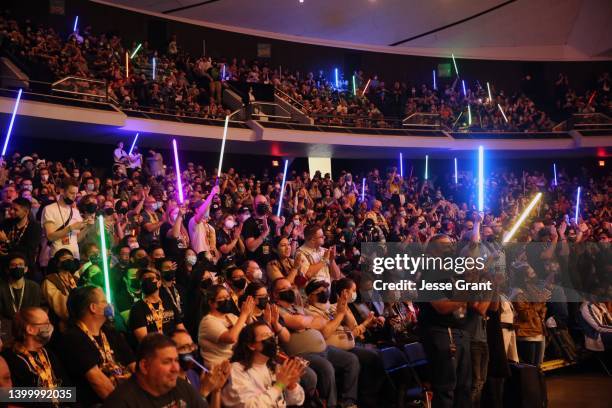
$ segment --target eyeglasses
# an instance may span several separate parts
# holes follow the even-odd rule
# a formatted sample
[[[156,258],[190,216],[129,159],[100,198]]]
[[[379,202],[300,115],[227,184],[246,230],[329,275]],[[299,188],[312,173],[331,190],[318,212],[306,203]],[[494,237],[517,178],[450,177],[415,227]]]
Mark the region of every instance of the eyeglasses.
[[[179,354],[191,353],[197,350],[197,345],[193,343],[189,343],[191,344],[181,345],[183,346],[177,346],[177,350]]]

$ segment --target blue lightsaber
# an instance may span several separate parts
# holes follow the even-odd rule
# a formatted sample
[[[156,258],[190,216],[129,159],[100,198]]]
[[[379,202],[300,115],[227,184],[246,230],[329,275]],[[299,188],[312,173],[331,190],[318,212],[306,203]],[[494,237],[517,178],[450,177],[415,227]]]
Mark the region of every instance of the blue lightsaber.
[[[336,68],[334,69],[335,75],[335,84],[337,90],[339,87],[339,75],[338,68]]]
[[[425,158],[425,180],[428,180],[428,155],[426,155]]]
[[[454,158],[454,176],[455,184],[458,184],[458,165],[457,158]]]
[[[481,212],[484,210],[484,150],[483,146],[479,146],[478,151],[478,211]]]
[[[558,184],[557,180],[557,176],[556,163],[553,163],[554,177],[554,185],[557,186]]]
[[[190,355],[188,355],[184,357],[184,358],[192,362],[204,371],[204,372],[209,373],[210,371],[205,367],[201,364],[194,358]]]
[[[365,176],[362,180],[362,185],[361,200],[362,202],[365,201],[365,188],[366,180]]]
[[[138,132],[135,136],[135,137],[131,146],[128,154],[131,155],[136,144],[137,140],[139,136],[139,134]]]
[[[434,68],[433,73],[433,89],[436,90],[437,90],[436,75],[436,71]]]
[[[14,123],[14,122],[20,101],[22,93],[22,89],[19,89],[16,101],[14,107],[9,126],[7,133],[2,151],[2,155],[0,156],[4,157],[6,153],[9,141],[11,136]]]
[[[462,86],[464,97],[466,97],[467,96],[465,82],[466,81],[462,80]]]
[[[156,59],[157,58],[153,57],[152,62],[152,79],[155,80],[156,78]]]
[[[581,193],[581,187],[579,186],[577,190],[576,202],[575,215],[575,223],[578,224],[579,214],[580,197]]]
[[[73,32],[76,32],[77,31],[78,25],[79,16],[76,16],[73,27]]]
[[[400,157],[399,161],[400,167],[400,176],[403,177],[403,154],[404,153],[400,152]]]
[[[285,160],[283,176],[280,195],[277,212],[277,217],[280,217],[281,212],[282,208],[282,203],[284,195],[285,188],[286,182],[286,178],[288,166],[288,160]]]

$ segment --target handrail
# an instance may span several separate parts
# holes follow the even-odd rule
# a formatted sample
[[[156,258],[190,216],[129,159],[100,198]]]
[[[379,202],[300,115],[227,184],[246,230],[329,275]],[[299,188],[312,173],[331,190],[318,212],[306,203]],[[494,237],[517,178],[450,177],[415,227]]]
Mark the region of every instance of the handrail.
[[[304,105],[299,102],[283,91],[275,87],[275,92],[278,92],[282,95],[291,100],[291,101],[299,106],[301,110],[304,108]]]
[[[61,83],[66,81],[70,79],[75,79],[75,80],[91,82],[98,83],[103,85],[106,86],[106,82],[104,81],[86,78],[70,76],[68,76],[52,83],[50,84],[54,87]]]
[[[104,101],[87,100],[74,98],[70,98],[51,94],[40,93],[36,92],[32,92],[28,90],[24,90],[23,93],[29,95],[42,96],[48,98],[61,99],[69,101],[81,101],[89,103],[93,103],[103,105],[110,105],[116,107],[111,104]],[[0,87],[0,90],[5,91],[14,92],[18,92],[14,89]],[[31,81],[33,82],[46,83],[39,81]]]
[[[415,116],[434,116],[439,118],[441,114],[437,113],[418,112],[415,112],[410,115],[406,117],[401,121],[404,122],[405,122]]]

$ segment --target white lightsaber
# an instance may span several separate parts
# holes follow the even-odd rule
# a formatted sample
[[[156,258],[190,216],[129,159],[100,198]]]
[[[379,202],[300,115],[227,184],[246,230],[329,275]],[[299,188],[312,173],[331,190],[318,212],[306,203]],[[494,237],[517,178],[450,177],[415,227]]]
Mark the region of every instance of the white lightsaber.
[[[504,118],[505,122],[508,122],[508,120],[505,114],[505,113],[502,108],[500,104],[498,104],[498,107]]]
[[[136,144],[137,140],[139,136],[139,133],[137,133],[135,137],[131,146],[128,154],[131,155]]]
[[[228,127],[229,119],[229,115],[226,115],[223,134],[221,149],[219,162],[217,180],[219,180],[221,176],[222,166],[226,140],[227,136]]]

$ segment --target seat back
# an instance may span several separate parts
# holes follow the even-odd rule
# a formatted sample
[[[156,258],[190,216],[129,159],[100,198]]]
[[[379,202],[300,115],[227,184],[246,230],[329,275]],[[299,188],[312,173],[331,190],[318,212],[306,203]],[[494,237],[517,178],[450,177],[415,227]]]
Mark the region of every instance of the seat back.
[[[408,364],[412,367],[420,366],[428,363],[427,358],[422,344],[418,342],[407,344],[404,345],[404,352],[408,360]]]
[[[406,357],[399,348],[395,347],[388,347],[378,350],[382,358],[384,367],[387,372],[393,372],[409,366]]]

